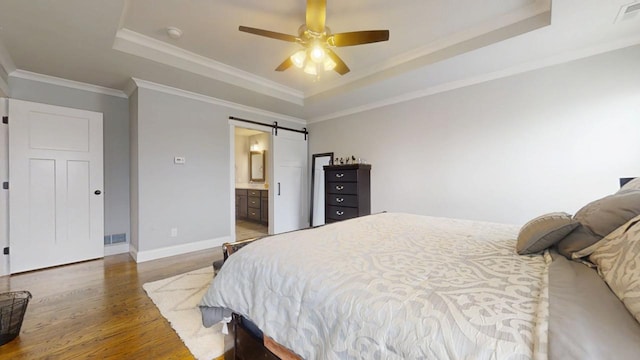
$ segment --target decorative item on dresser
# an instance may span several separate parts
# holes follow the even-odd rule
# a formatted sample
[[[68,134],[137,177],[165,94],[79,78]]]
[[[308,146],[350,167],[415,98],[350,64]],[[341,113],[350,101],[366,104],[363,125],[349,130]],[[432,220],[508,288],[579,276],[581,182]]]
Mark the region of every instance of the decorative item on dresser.
[[[266,224],[268,224],[268,190],[248,189],[236,189],[236,218],[239,219],[249,220]]]
[[[370,175],[371,165],[365,164],[354,164],[352,165],[332,165],[324,166],[326,199],[325,204],[325,223],[330,223],[371,214],[370,197]]]

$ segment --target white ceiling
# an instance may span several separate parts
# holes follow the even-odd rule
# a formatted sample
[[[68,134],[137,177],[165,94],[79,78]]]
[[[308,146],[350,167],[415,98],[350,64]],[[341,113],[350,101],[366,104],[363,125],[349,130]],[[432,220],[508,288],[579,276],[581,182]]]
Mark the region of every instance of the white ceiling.
[[[640,43],[640,16],[615,23],[620,7],[631,0],[545,0],[409,0],[387,1],[375,0],[327,1],[327,24],[333,33],[363,30],[390,29],[389,42],[334,49],[353,71],[341,77],[332,71],[316,79],[293,67],[282,73],[273,70],[300,45],[239,32],[237,26],[242,25],[295,35],[305,16],[305,2],[301,0],[284,0],[273,2],[245,0],[1,0],[0,5],[0,39],[16,69],[122,90],[126,88],[132,77],[307,120],[315,121],[395,102]],[[170,26],[180,27],[184,34],[178,41],[167,37],[166,28]],[[19,70],[12,76],[25,76]]]

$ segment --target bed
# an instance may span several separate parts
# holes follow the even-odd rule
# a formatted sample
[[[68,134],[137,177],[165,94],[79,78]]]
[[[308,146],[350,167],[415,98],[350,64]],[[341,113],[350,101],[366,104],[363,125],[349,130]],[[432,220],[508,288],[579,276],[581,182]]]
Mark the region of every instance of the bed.
[[[516,243],[523,230],[520,226],[392,213],[382,213],[302,231],[268,237],[245,246],[227,259],[202,300],[203,320],[208,326],[232,312],[236,339],[236,358],[377,359],[596,359],[606,358],[636,359],[640,353],[640,324],[628,307],[584,258],[569,260],[551,248],[520,256],[516,251]],[[640,236],[640,224],[630,232],[632,219],[611,232],[618,236]],[[245,349],[252,342],[269,348],[260,354]],[[583,252],[598,255],[596,243]],[[610,238],[604,235],[599,244]]]

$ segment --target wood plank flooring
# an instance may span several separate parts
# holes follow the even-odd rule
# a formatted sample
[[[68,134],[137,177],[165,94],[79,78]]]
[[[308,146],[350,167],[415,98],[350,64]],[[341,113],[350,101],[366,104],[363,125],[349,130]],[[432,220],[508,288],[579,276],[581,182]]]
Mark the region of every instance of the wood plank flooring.
[[[34,297],[29,304],[20,335],[13,341],[0,347],[0,359],[193,359],[191,354],[142,289],[144,283],[161,279],[211,265],[213,261],[222,259],[222,250],[214,249],[136,264],[128,254],[110,256],[102,259],[10,276],[0,277],[0,292],[26,290],[30,291]]]

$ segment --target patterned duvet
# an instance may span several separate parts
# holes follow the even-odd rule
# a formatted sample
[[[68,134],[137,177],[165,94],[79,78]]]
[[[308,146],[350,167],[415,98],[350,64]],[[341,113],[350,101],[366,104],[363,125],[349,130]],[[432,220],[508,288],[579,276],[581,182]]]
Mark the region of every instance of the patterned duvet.
[[[401,214],[384,213],[333,224],[314,229],[268,237],[247,246],[230,257],[212,283],[202,302],[206,306],[229,308],[254,322],[267,335],[306,359],[515,359],[546,358],[548,309],[548,256],[518,256],[514,250],[518,227],[508,225]]]

